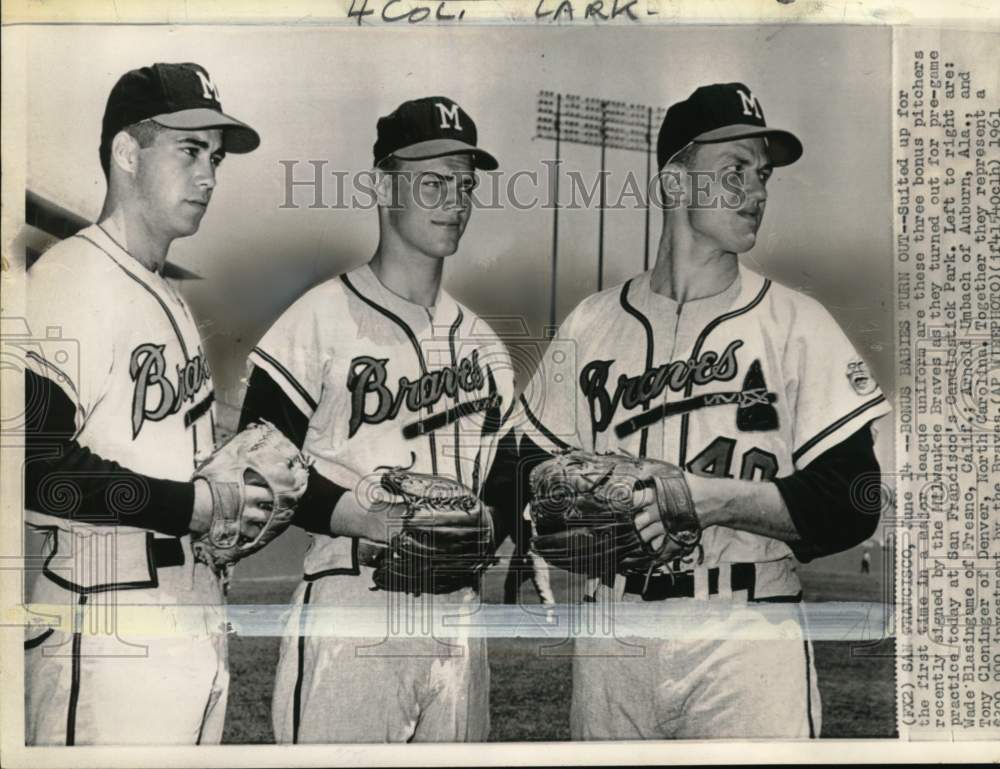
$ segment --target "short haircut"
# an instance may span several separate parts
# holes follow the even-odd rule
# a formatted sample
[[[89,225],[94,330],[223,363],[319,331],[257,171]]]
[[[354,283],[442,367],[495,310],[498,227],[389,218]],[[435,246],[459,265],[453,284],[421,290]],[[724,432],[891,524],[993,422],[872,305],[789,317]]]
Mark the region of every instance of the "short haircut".
[[[385,173],[396,173],[402,170],[404,161],[393,155],[390,155],[383,159],[376,167],[377,170]]]
[[[700,146],[697,142],[691,142],[676,153],[667,163],[681,166],[688,171],[693,171],[698,170],[695,165]],[[664,185],[663,170],[662,168],[658,178],[659,185],[658,187],[661,205],[667,199],[666,189]]]
[[[696,170],[694,165],[700,146],[697,142],[691,142],[676,153],[670,162],[680,165],[689,170]]]
[[[149,146],[154,142],[157,135],[168,129],[150,118],[128,126],[124,130],[136,140],[141,148],[145,148]]]
[[[122,129],[136,140],[140,148],[146,148],[152,145],[157,135],[167,129],[150,118],[128,126]],[[111,148],[110,143],[106,146],[101,146],[100,151],[101,164],[106,178],[110,178],[110,162]]]

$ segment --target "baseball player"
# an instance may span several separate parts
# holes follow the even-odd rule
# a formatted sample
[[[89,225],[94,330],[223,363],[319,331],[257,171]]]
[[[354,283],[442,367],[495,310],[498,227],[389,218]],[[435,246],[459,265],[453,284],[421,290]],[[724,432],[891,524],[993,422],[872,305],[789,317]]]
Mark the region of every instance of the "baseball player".
[[[817,301],[744,269],[736,257],[754,247],[767,200],[767,182],[774,168],[794,163],[803,149],[793,134],[766,125],[759,102],[744,84],[705,85],[669,109],[659,132],[657,154],[666,213],[653,270],[585,299],[568,316],[557,334],[575,352],[576,399],[523,400],[528,426],[516,440],[523,475],[541,459],[569,446],[664,460],[683,468],[702,529],[700,548],[648,575],[617,574],[588,583],[588,601],[704,601],[728,608],[729,624],[710,640],[641,640],[641,654],[628,654],[619,639],[580,639],[574,661],[571,731],[574,739],[749,737],[815,737],[820,733],[820,710],[811,645],[808,640],[738,640],[730,630],[756,626],[766,638],[768,623],[752,610],[760,602],[798,602],[802,598],[796,563],[852,547],[870,535],[878,521],[852,505],[850,485],[862,473],[878,473],[870,425],[890,408],[863,361],[827,311]],[[664,540],[659,513],[651,506],[635,518],[644,539],[658,549]],[[527,392],[541,392],[552,372],[542,367]]]
[[[219,635],[223,598],[219,575],[192,556],[191,534],[206,531],[213,517],[213,493],[207,481],[191,482],[196,456],[210,452],[214,446],[213,385],[197,327],[184,300],[160,275],[172,241],[196,233],[212,199],[219,164],[227,153],[248,153],[260,144],[255,130],[223,113],[217,89],[207,71],[197,64],[158,64],[125,73],[112,89],[105,109],[99,155],[109,185],[98,222],[50,249],[28,270],[28,322],[42,342],[26,350],[25,490],[29,539],[42,539],[42,566],[29,593],[32,604],[61,607],[69,625],[29,627],[25,640],[26,743],[36,745],[219,743],[229,687],[224,635]],[[248,488],[245,494],[247,527],[261,526],[271,495],[266,489]],[[67,344],[49,343],[54,329]]]
[[[478,585],[474,581],[443,594],[413,594],[373,588],[374,543],[386,543],[398,505],[371,506],[367,482],[385,467],[400,467],[457,480],[479,493],[491,465],[500,424],[513,403],[513,375],[508,353],[486,323],[441,288],[444,260],[456,252],[470,216],[475,169],[495,169],[497,160],[477,146],[476,124],[459,105],[444,96],[409,100],[378,121],[374,153],[380,241],[370,262],[314,287],[284,312],[251,352],[252,368],[241,421],[268,418],[316,461],[298,523],[312,535],[288,628],[282,641],[273,700],[272,719],[276,740],[283,743],[441,741],[482,741],[489,735],[488,671],[484,638],[432,638],[424,628],[435,606],[464,605],[463,614],[478,605]],[[378,637],[352,638],[352,618],[375,616],[387,625]],[[337,634],[310,622],[310,616],[331,618]]]

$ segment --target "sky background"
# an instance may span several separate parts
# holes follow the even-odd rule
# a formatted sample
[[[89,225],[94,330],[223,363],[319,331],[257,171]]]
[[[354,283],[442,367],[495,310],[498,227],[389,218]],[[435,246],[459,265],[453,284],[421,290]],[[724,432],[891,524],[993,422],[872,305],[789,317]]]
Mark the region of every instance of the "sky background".
[[[122,72],[157,61],[195,61],[208,68],[227,112],[253,125],[263,137],[258,151],[225,159],[211,206],[196,236],[174,243],[170,260],[204,276],[181,286],[199,320],[215,376],[223,421],[240,406],[246,354],[275,318],[308,287],[370,259],[378,238],[374,210],[311,210],[308,190],[295,193],[301,209],[284,209],[286,160],[298,161],[297,176],[310,174],[309,160],[326,161],[326,169],[352,173],[371,168],[376,119],[407,99],[441,94],[455,99],[477,121],[480,145],[496,155],[504,171],[545,171],[541,161],[553,158],[553,143],[535,137],[537,93],[543,89],[663,107],[685,98],[700,84],[735,81],[746,82],[760,102],[769,124],[794,131],[806,148],[800,162],[777,170],[769,186],[769,202],[756,248],[742,260],[750,268],[817,297],[827,306],[866,359],[888,396],[893,396],[889,30],[876,28],[804,26],[716,28],[428,28],[128,27],[28,27],[26,160],[28,188],[89,219],[97,217],[105,190],[97,152],[106,95]],[[445,287],[482,316],[522,318],[532,335],[541,335],[549,313],[552,211],[503,209],[474,211],[459,252],[445,265]],[[557,320],[597,287],[597,203],[588,209],[560,212]],[[642,270],[645,217],[640,209],[606,213],[604,286],[614,285]],[[644,174],[644,155],[608,150],[609,189],[616,189],[626,172]],[[591,182],[598,168],[598,149],[563,144],[564,168],[577,169]],[[877,445],[884,469],[892,466],[891,445],[887,429]],[[660,234],[659,214],[651,217],[651,253]],[[335,198],[333,177],[327,177],[327,202]],[[287,546],[271,554],[285,560]]]

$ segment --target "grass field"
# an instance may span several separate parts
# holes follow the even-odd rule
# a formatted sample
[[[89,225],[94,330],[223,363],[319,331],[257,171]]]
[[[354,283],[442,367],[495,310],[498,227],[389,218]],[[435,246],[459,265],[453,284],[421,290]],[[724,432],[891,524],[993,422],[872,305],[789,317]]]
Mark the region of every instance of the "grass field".
[[[489,653],[491,673],[491,741],[548,741],[569,739],[570,658],[538,656],[538,639],[489,639]],[[895,736],[893,642],[870,644],[825,641],[814,644],[822,701],[824,738],[870,738]],[[224,737],[225,743],[254,744],[271,742],[270,703],[278,646],[277,637],[235,637],[230,640],[232,683]],[[802,575],[806,597],[812,601],[848,600],[877,601],[883,598],[878,571],[866,575],[805,570]],[[282,604],[289,600],[295,581],[236,582],[230,595],[230,603]],[[502,589],[503,572],[494,569],[483,590],[486,601],[497,601]]]

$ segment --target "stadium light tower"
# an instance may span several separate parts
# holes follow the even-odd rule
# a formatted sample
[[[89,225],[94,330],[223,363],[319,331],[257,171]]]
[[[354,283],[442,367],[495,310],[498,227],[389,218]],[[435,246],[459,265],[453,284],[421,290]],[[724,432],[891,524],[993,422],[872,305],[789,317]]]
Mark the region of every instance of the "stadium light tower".
[[[559,182],[560,149],[562,141],[597,147],[600,152],[598,227],[597,289],[603,289],[604,257],[604,214],[606,206],[606,150],[610,148],[645,153],[647,184],[650,179],[654,141],[653,127],[662,121],[665,110],[651,106],[543,90],[538,94],[536,132],[538,138],[553,140],[555,144],[555,169],[551,291],[550,300],[550,328],[555,326],[556,283],[558,244]],[[645,236],[644,269],[649,267],[649,202],[647,197],[645,204]]]

